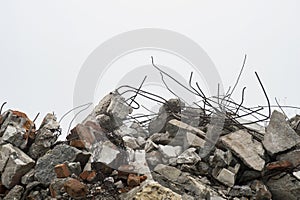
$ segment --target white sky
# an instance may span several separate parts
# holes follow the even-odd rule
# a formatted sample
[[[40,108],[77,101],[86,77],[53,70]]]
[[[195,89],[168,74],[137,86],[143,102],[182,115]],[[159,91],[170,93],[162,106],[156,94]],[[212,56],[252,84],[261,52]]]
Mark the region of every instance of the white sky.
[[[0,73],[1,77],[0,88],[0,102],[8,101],[4,110],[10,108],[24,111],[30,118],[34,118],[37,112],[41,112],[40,120],[49,112],[56,111],[58,118],[73,106],[73,91],[77,75],[82,65],[92,51],[105,41],[118,34],[128,31],[141,28],[159,28],[172,30],[187,36],[198,43],[207,53],[215,64],[221,76],[225,88],[233,84],[240,69],[244,54],[248,54],[248,60],[238,91],[244,86],[248,86],[246,93],[247,104],[251,105],[266,104],[253,72],[258,72],[273,103],[276,96],[282,105],[300,105],[300,94],[297,83],[300,75],[300,31],[299,27],[300,11],[300,1],[294,0],[281,1],[277,0],[249,0],[245,1],[235,0],[220,1],[184,0],[122,0],[98,1],[61,0],[42,1],[0,0]],[[62,124],[65,129],[71,116]],[[290,114],[295,114],[297,110],[291,110]],[[241,92],[237,92],[237,102]]]

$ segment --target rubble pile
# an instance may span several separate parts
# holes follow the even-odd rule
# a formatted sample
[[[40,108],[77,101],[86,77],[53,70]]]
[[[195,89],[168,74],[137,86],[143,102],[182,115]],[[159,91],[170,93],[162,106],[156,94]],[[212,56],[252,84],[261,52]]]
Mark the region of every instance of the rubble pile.
[[[228,123],[226,118],[218,138],[208,137],[209,132],[215,128],[211,116],[206,116],[201,108],[186,108],[179,99],[171,99],[162,105],[156,116],[145,126],[137,120],[132,123],[127,123],[133,108],[117,92],[106,95],[83,122],[75,126],[67,136],[65,141],[56,141],[61,131],[55,115],[50,113],[46,115],[40,127],[36,129],[35,124],[23,112],[8,110],[0,115],[0,168],[1,172],[0,193],[0,199],[6,200],[89,199],[112,199],[139,200],[172,199],[195,200],[201,199],[212,200],[232,199],[237,200],[279,200],[283,199],[296,200],[300,198],[300,117],[297,116],[287,121],[284,114],[274,110],[267,128],[254,124],[246,125]]]

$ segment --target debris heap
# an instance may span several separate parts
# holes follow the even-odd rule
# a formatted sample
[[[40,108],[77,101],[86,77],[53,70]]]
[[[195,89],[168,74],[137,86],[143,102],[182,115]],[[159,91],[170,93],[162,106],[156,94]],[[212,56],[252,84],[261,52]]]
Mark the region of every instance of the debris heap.
[[[219,137],[215,138],[208,135],[210,131],[214,129],[213,116],[207,116],[201,108],[186,108],[179,99],[171,99],[161,106],[160,110],[145,127],[140,121],[136,120],[132,123],[127,123],[133,109],[118,92],[107,94],[83,122],[75,126],[68,135],[65,141],[56,141],[61,131],[55,116],[50,113],[46,115],[40,127],[36,129],[35,124],[23,112],[8,110],[0,115],[0,169],[1,173],[0,192],[0,199],[7,200],[86,199],[109,199],[141,200],[170,199],[197,200],[201,199],[214,200],[230,199],[239,200],[266,200],[270,199],[279,200],[283,199],[296,200],[300,198],[300,117],[296,116],[287,122],[284,114],[274,110],[267,127],[260,127],[256,123],[245,126],[241,124],[231,124],[225,119],[224,126],[220,130]],[[213,144],[209,149],[206,144]]]

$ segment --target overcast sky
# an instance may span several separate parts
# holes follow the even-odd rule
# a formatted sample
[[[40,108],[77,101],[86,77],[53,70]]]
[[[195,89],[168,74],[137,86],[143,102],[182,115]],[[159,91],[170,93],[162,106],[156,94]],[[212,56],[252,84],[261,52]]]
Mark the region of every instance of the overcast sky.
[[[248,87],[246,93],[247,103],[254,106],[266,104],[253,72],[258,72],[273,103],[276,96],[282,105],[300,105],[300,93],[298,87],[300,71],[300,31],[299,27],[300,11],[300,2],[296,0],[281,1],[277,0],[253,0],[249,1],[231,0],[224,1],[180,0],[120,0],[100,1],[58,0],[44,1],[0,0],[0,65],[1,69],[0,96],[0,102],[8,101],[5,110],[9,108],[24,111],[32,120],[37,113],[41,112],[40,119],[48,112],[54,111],[60,117],[73,106],[73,95],[76,79],[80,69],[90,54],[101,44],[112,37],[121,33],[142,28],[160,28],[174,31],[184,35],[193,40],[201,46],[213,61],[218,70],[225,88],[234,84],[242,63],[244,54],[248,54],[248,60],[237,92],[244,86]],[[63,125],[64,127],[71,118],[67,118]],[[297,110],[290,110],[290,114],[295,114]],[[239,91],[236,97],[240,97]],[[131,64],[127,62],[125,66]]]

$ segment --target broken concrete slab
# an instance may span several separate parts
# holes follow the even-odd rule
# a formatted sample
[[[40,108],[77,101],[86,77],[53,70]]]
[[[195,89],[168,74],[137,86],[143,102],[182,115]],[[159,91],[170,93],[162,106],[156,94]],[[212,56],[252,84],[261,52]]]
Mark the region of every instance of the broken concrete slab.
[[[299,200],[300,194],[300,181],[296,178],[291,175],[284,172],[280,174],[269,179],[267,183],[266,184],[272,194],[272,199],[277,200],[287,199],[292,200]]]
[[[22,151],[18,148],[13,146],[10,144],[6,144],[1,147],[2,161],[2,166],[4,169],[1,176],[2,184],[9,188],[9,189],[16,185],[20,183],[22,176],[28,172],[34,165],[35,163],[33,159],[32,159]]]
[[[92,151],[93,153],[91,159],[92,157],[92,162],[99,162],[104,163],[108,165],[111,165],[118,157],[118,156],[122,150],[111,142],[109,141],[104,141],[106,142],[101,142],[97,143],[92,146]]]
[[[177,146],[163,145],[159,145],[159,148],[158,149],[166,160],[167,160],[167,162],[171,159],[173,158],[177,158],[182,152],[182,148],[181,146]]]
[[[264,150],[261,144],[257,141],[253,139],[251,135],[247,132],[243,130],[238,130],[240,131],[237,131],[221,137],[221,141],[237,156],[249,167],[258,171],[262,171],[264,167],[265,163],[264,159],[262,159],[262,158],[264,154]]]
[[[200,161],[201,161],[201,159],[197,153],[196,154],[196,149],[194,148],[190,148],[186,150],[183,153],[178,156],[177,161],[176,159],[177,164],[194,164]]]
[[[227,169],[223,168],[223,170],[222,168],[216,178],[217,180],[230,187],[234,186],[235,182],[235,180],[236,174]]]
[[[264,136],[263,144],[268,153],[272,156],[273,155],[287,150],[292,148],[297,145],[300,144],[300,136],[290,127],[289,123],[285,120],[285,115],[281,113],[278,111],[274,110],[271,116],[271,118],[268,127],[267,125],[266,133]]]
[[[40,182],[46,185],[48,185],[56,176],[55,172],[54,171],[54,167],[58,164],[60,164],[66,162],[66,161],[71,162],[77,162],[77,161],[81,163],[81,165],[82,169],[87,162],[90,156],[90,153],[85,152],[64,144],[60,145],[56,145],[53,149],[48,151],[44,156],[40,157],[37,161],[35,168],[36,173],[35,174],[35,178]]]
[[[124,136],[123,139],[124,142],[126,147],[128,147],[134,150],[139,149],[140,147],[137,143],[136,138],[129,136]]]
[[[158,164],[154,169],[154,173],[155,172],[163,176],[167,179],[171,181],[176,181],[181,174],[181,171],[178,169],[177,168],[162,164]]]
[[[24,188],[22,186],[18,185],[17,185],[13,187],[3,199],[4,200],[20,200],[22,199],[23,191],[24,193]]]
[[[34,159],[36,159],[44,155],[55,143],[57,139],[61,132],[59,123],[58,123],[56,118],[53,113],[48,113],[43,120],[43,121],[39,129],[36,134],[35,138],[34,143],[30,146],[28,154]]]
[[[0,130],[0,137],[2,137],[2,140],[10,143],[22,149],[26,149],[28,142],[28,140],[34,139],[35,133],[34,135],[35,129],[35,124],[29,119],[25,113],[18,111],[8,110],[2,114],[2,122]]]

